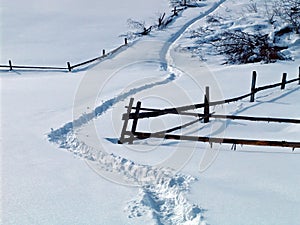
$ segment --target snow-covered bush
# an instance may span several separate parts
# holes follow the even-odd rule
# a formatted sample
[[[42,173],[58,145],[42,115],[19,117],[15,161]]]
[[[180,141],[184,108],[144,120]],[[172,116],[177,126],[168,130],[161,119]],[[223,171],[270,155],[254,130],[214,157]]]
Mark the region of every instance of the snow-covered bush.
[[[129,32],[125,35],[128,39],[135,39],[135,38],[143,35],[147,35],[151,32],[152,28],[152,26],[150,26],[147,28],[144,21],[139,21],[131,19],[128,19],[127,22],[128,26],[133,30]]]
[[[235,31],[227,31],[223,33],[218,41],[212,43],[215,47],[218,53],[226,56],[227,60],[226,62],[232,64],[243,64],[247,63],[260,62],[262,61],[268,63],[273,62],[279,59],[284,61],[285,57],[279,52],[286,48],[277,46],[270,42],[267,34],[252,34],[248,33],[238,30]]]
[[[188,32],[186,37],[190,39],[186,45],[181,48],[187,51],[192,52],[193,56],[197,56],[202,60],[208,60],[213,58],[217,60],[222,59],[218,56],[225,58],[225,63],[232,64],[240,64],[258,62],[263,62],[267,63],[274,62],[278,60],[292,60],[297,53],[295,53],[297,47],[295,44],[300,38],[298,34],[300,31],[300,0],[248,0],[247,3],[240,4],[239,11],[230,12],[226,7],[215,14],[211,14],[199,23],[199,27]]]
[[[198,2],[204,1],[202,0],[170,0],[170,3],[171,7],[189,6],[195,6],[197,3]]]

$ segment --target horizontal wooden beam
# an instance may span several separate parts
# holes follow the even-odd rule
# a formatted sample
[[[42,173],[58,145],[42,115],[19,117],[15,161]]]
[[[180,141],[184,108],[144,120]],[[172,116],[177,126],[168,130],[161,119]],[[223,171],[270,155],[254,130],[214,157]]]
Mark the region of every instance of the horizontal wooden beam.
[[[59,67],[43,66],[24,66],[20,65],[22,66],[17,65],[15,66],[16,65],[11,66],[14,68],[25,69],[39,69],[54,70],[64,70],[68,68],[63,67]],[[0,65],[0,67],[6,68],[10,68],[10,66]]]
[[[298,119],[292,119],[280,118],[262,117],[258,117],[244,116],[226,115],[212,115],[209,117],[223,119],[241,120],[253,121],[268,122],[286,123],[291,123],[300,124],[300,120]]]
[[[291,148],[294,150],[296,148],[300,148],[300,142],[278,141],[261,140],[247,139],[222,138],[209,137],[193,136],[180,135],[170,134],[154,133],[134,132],[134,136],[138,139],[157,138],[176,140],[181,140],[194,141],[212,143],[224,144],[243,145],[260,146],[281,147],[286,147]]]
[[[291,123],[300,124],[300,119],[293,119],[281,118],[263,117],[243,116],[227,115],[209,114],[209,117],[218,119],[222,119],[241,120],[251,121],[268,122],[287,123]],[[164,115],[163,110],[162,112],[158,112],[154,111],[155,112],[150,112],[140,113],[139,115],[139,119],[147,118],[152,117],[158,116],[160,115]],[[205,114],[196,113],[190,112],[179,112],[175,113],[174,111],[174,114],[178,114],[188,116],[201,117],[205,117]],[[135,113],[130,113],[129,115],[129,119],[133,119],[135,115],[133,114]]]
[[[140,110],[148,111],[147,113],[143,113],[144,117],[154,117],[167,114],[178,114],[178,112],[192,110],[205,107],[205,103],[198,103],[200,104],[189,105],[171,108],[160,109],[142,108]],[[224,104],[238,101],[251,96],[252,94],[253,93],[249,93],[244,95],[236,97],[223,100],[215,101],[210,102],[209,105],[211,106],[215,106]],[[268,85],[255,88],[254,92],[256,93],[265,90],[281,86],[282,82],[269,85]],[[300,82],[300,78],[295,78],[284,82],[287,84],[292,83],[298,81]]]

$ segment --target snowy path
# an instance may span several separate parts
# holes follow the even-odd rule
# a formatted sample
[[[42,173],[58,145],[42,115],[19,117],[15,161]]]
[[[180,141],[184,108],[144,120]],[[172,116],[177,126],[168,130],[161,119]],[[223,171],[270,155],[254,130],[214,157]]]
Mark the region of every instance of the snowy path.
[[[119,136],[122,125],[121,116],[131,96],[141,101],[143,107],[171,107],[203,101],[203,88],[209,84],[213,92],[210,97],[215,100],[237,96],[249,91],[252,69],[258,72],[257,86],[280,82],[283,72],[288,72],[288,78],[298,77],[299,55],[299,38],[288,40],[295,44],[289,48],[296,53],[296,60],[265,65],[260,63],[235,66],[221,65],[223,58],[209,55],[210,47],[202,49],[200,53],[207,54],[207,67],[185,52],[196,42],[189,38],[192,31],[200,26],[210,26],[206,13],[218,6],[213,3],[220,0],[199,1],[201,8],[187,10],[171,23],[169,29],[155,31],[148,36],[127,46],[125,51],[120,52],[106,62],[71,73],[27,71],[2,71],[0,77],[1,127],[0,131],[1,171],[1,194],[0,224],[10,225],[23,224],[63,225],[86,224],[205,224],[205,218],[211,225],[254,224],[271,224],[282,225],[299,224],[300,178],[299,150],[287,153],[285,149],[238,147],[236,151],[229,151],[230,147],[222,145],[218,156],[205,173],[199,173],[199,163],[205,152],[210,152],[209,145],[201,143],[150,139],[137,141],[132,145],[120,145],[114,144]],[[127,30],[126,20],[130,17],[152,23],[162,11],[170,13],[169,0],[141,1],[137,0],[116,2],[89,0],[83,2],[51,1],[14,1],[4,0],[2,6],[3,16],[3,45],[2,64],[6,64],[9,59],[15,64],[59,65],[68,61],[73,64],[97,55],[102,52],[102,48],[113,49],[123,42],[117,35]],[[254,104],[246,100],[225,107],[228,114],[234,113],[252,116],[270,116],[299,118],[300,100],[299,85],[288,85],[286,90],[275,89],[258,95]],[[299,142],[300,129],[299,125],[254,123],[239,121],[214,121],[206,125],[200,123],[181,131],[185,134],[204,136],[218,133],[210,128],[215,124],[226,125],[226,137],[272,138],[281,140],[284,136]],[[222,17],[220,31],[227,29],[225,25],[229,23],[231,28],[240,27],[251,30],[261,24],[264,31],[272,29],[264,19],[265,5],[262,1],[254,0],[258,7],[258,13],[247,13],[248,0],[224,2],[211,16]],[[155,131],[185,122],[190,118],[165,117],[139,121],[138,131]],[[77,93],[77,88],[85,83],[88,91]],[[52,131],[52,139],[59,143],[49,142],[47,135]],[[73,118],[73,103],[76,96],[76,106]],[[180,174],[166,168],[175,168]],[[220,108],[211,108],[217,113]],[[218,95],[213,89],[220,90]]]
[[[226,0],[223,0],[210,6],[200,15],[193,9],[191,14],[193,18],[186,22],[186,18],[178,18],[166,32],[161,32],[155,37],[161,41],[153,41],[153,38],[149,38],[139,41],[129,48],[112,58],[99,64],[94,70],[87,73],[83,79],[78,90],[75,100],[74,111],[74,121],[66,124],[62,127],[51,132],[48,136],[50,141],[79,155],[87,159],[86,161],[89,166],[101,175],[114,181],[118,179],[120,183],[124,183],[130,185],[140,185],[140,191],[137,199],[129,204],[127,210],[130,217],[139,217],[143,215],[147,215],[153,218],[156,224],[198,224],[205,219],[202,218],[203,210],[197,206],[190,203],[185,196],[190,184],[195,179],[185,175],[174,175],[172,171],[167,169],[161,169],[149,166],[136,164],[131,161],[115,155],[106,153],[100,147],[97,135],[94,129],[93,121],[98,118],[118,103],[137,93],[156,87],[165,85],[175,80],[178,75],[172,72],[175,67],[181,67],[180,62],[176,59],[185,60],[178,55],[174,49],[174,44],[189,27],[196,21],[210,14],[222,4]],[[161,71],[155,78],[151,77],[151,82],[145,78],[144,83],[130,88],[126,86],[120,87],[113,93],[115,97],[111,98],[111,93],[107,94],[108,99],[98,106],[94,106],[100,91],[114,88],[109,81],[119,69],[135,63],[150,63],[160,65],[166,73],[169,69],[169,73],[161,78]]]
[[[164,42],[160,41],[152,41],[151,38],[145,41],[143,40],[139,41],[125,51],[120,52],[118,55],[111,57],[111,59],[101,62],[97,68],[93,71],[88,72],[81,83],[81,87],[79,87],[77,95],[75,99],[75,106],[79,107],[73,111],[75,111],[74,120],[66,124],[62,127],[49,133],[49,140],[53,142],[60,143],[60,147],[64,147],[63,142],[64,136],[74,129],[78,128],[94,119],[104,113],[115,104],[137,93],[153,87],[166,84],[176,79],[176,74],[172,73],[174,67],[183,67],[188,70],[188,67],[180,65],[181,60],[175,60],[175,58],[180,57],[180,54],[176,54],[176,51],[172,48],[174,44],[186,30],[190,26],[198,20],[203,18],[211,13],[227,0],[221,0],[206,11],[200,15],[181,25],[180,24],[175,27],[181,26],[183,27],[174,34],[171,34],[171,38]],[[160,64],[164,70],[171,69],[170,74],[166,75],[164,79],[158,78],[155,82],[145,83],[138,87],[133,88],[124,93],[119,94],[113,98],[105,101],[100,105],[95,107],[95,102],[100,90],[103,90],[106,83],[102,82],[110,79],[109,75],[111,75],[124,66],[135,64],[136,62],[141,63],[147,63],[147,62]],[[86,110],[93,108],[95,109],[87,113]],[[127,86],[120,88],[124,90]],[[140,49],[144,49],[145,53]]]

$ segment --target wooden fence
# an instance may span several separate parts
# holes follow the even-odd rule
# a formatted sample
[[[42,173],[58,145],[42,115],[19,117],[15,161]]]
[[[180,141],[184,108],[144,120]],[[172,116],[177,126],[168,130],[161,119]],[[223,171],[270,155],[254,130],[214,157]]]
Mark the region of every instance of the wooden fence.
[[[124,40],[124,44],[123,44],[115,49],[107,53],[106,53],[104,49],[102,51],[102,55],[85,61],[74,65],[70,65],[72,64],[70,62],[66,62],[66,67],[46,66],[31,66],[17,65],[13,65],[12,61],[10,60],[8,61],[8,65],[0,65],[0,68],[7,68],[11,71],[14,69],[23,69],[28,70],[26,69],[45,70],[55,70],[60,71],[64,70],[70,72],[74,69],[85,65],[90,64],[96,61],[98,61],[107,57],[113,54],[114,54],[122,48],[128,45],[128,41],[126,37]]]
[[[136,106],[133,106],[134,100],[135,99],[131,98],[128,106],[126,106],[127,112],[123,115],[122,120],[124,120],[120,138],[118,142],[119,144],[128,143],[132,144],[134,140],[153,138],[157,138],[179,140],[187,140],[192,141],[207,142],[211,144],[216,143],[232,144],[232,149],[236,149],[236,144],[244,145],[265,146],[286,147],[294,149],[296,148],[300,148],[300,142],[278,141],[243,139],[225,138],[207,137],[195,136],[177,135],[171,133],[171,132],[184,128],[201,121],[208,123],[212,117],[213,118],[231,120],[245,120],[247,121],[275,123],[285,123],[300,124],[300,119],[279,118],[265,117],[240,116],[230,115],[220,115],[210,112],[210,107],[238,101],[250,97],[250,102],[255,102],[255,94],[259,92],[277,87],[284,90],[287,84],[293,83],[297,82],[300,86],[300,66],[298,76],[298,77],[287,81],[287,73],[283,73],[281,81],[282,82],[259,87],[256,87],[257,74],[254,70],[252,76],[251,89],[250,93],[238,97],[217,101],[210,101],[209,87],[206,87],[203,103],[172,108],[159,109],[147,108],[141,107],[141,102],[137,102]],[[141,119],[161,116],[167,114],[173,114],[197,117],[196,119],[188,123],[154,133],[146,132],[138,132],[137,129],[138,120]],[[203,113],[186,112],[189,110],[199,109],[199,108],[203,108]],[[127,130],[129,120],[132,120],[132,125],[130,131]]]
[[[36,66],[18,65],[14,65],[11,59],[8,61],[8,65],[0,65],[0,68],[10,69],[8,70],[11,71],[14,69],[22,69],[26,70],[30,69],[39,70],[43,70],[66,71],[70,72],[74,69],[100,60],[105,58],[115,53],[121,49],[122,48],[128,45],[128,39],[124,37],[124,44],[121,45],[115,49],[107,53],[106,52],[104,48],[102,51],[102,55],[85,61],[74,65],[71,65],[70,61],[66,62],[66,67],[52,66]],[[182,11],[189,7],[196,7],[192,5],[185,4],[180,7],[174,7],[171,11],[171,15],[167,17],[165,17],[165,13],[161,16],[158,19],[158,23],[159,24],[150,26],[147,30],[145,27],[143,32],[137,33],[141,35],[146,35],[150,32],[153,27],[155,27],[160,28],[158,29],[164,28],[172,22],[179,14]]]

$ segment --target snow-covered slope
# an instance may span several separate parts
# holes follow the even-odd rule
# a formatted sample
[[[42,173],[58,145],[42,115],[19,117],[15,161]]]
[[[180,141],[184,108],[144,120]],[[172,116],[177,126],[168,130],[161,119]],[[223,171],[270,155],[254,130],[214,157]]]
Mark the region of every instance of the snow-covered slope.
[[[221,58],[215,56],[224,51],[224,43],[230,44],[230,41],[226,42],[225,38],[232,39],[239,34],[239,38],[235,39],[235,45],[239,41],[240,46],[246,55],[247,48],[240,43],[248,43],[247,38],[252,38],[266,36],[266,41],[269,46],[269,52],[271,47],[283,49],[278,53],[280,57],[290,60],[299,60],[299,48],[300,38],[289,22],[278,15],[274,11],[279,4],[277,0],[265,1],[238,1],[232,0],[225,3],[219,8],[204,19],[193,24],[188,31],[184,34],[186,38],[182,40],[180,47],[198,57],[202,60],[207,61],[210,65]],[[247,53],[250,61],[258,60],[263,53],[263,49],[259,49],[258,39],[256,39],[254,50],[252,54]],[[222,54],[222,63],[242,63],[236,55],[231,57],[230,61],[228,55]],[[282,13],[288,13],[281,9]],[[254,36],[242,36],[249,34]],[[235,32],[244,32],[242,33],[233,33]]]
[[[98,64],[91,70],[74,73],[26,72],[19,71],[1,72],[1,154],[2,185],[1,196],[1,219],[3,224],[205,224],[296,224],[300,219],[297,212],[300,204],[299,176],[296,172],[299,168],[299,149],[294,152],[281,148],[237,147],[237,151],[230,151],[230,146],[213,145],[212,150],[208,144],[150,139],[136,142],[132,145],[116,145],[122,126],[122,115],[130,97],[141,100],[144,107],[170,107],[202,102],[204,89],[208,84],[212,90],[211,99],[216,100],[236,96],[249,92],[252,69],[258,71],[258,86],[280,81],[282,72],[288,72],[288,77],[293,78],[298,76],[299,59],[269,65],[261,64],[250,64],[243,66],[221,66],[222,58],[213,58],[205,64],[180,47],[190,45],[187,31],[205,23],[208,15],[238,10],[237,1],[206,1],[194,8],[187,9],[165,30],[152,32],[149,36],[130,44],[127,49]],[[118,35],[127,31],[121,28],[129,17],[151,21],[150,17],[165,10],[171,13],[166,1],[143,4],[133,1],[121,3],[117,9],[114,2],[108,3],[92,1],[77,3],[68,10],[71,3],[65,2],[61,4],[55,2],[45,8],[43,16],[39,11],[47,6],[40,2],[34,2],[22,12],[21,5],[9,12],[12,3],[4,2],[3,9],[6,20],[16,26],[15,18],[25,16],[30,22],[33,32],[48,27],[47,32],[29,33],[20,25],[19,29],[26,36],[10,40],[16,30],[2,24],[6,34],[2,42],[5,47],[1,61],[5,62],[13,54],[23,63],[59,63],[72,56],[75,61],[88,58],[94,54],[98,55],[100,39],[110,48],[119,44]],[[184,134],[299,141],[299,125],[252,123],[248,122],[215,120],[206,125],[199,123],[183,131]],[[243,115],[299,118],[299,86],[295,83],[287,86],[285,90],[274,89],[257,94],[255,104],[245,100],[222,107],[213,108],[215,112]],[[184,117],[164,117],[139,123],[138,129],[157,131],[190,120]],[[75,31],[79,36],[67,32],[68,23],[60,23],[69,19],[84,30]],[[50,23],[54,26],[45,26],[34,22],[33,18],[43,18],[46,24]],[[64,39],[56,39],[57,24],[66,25],[59,33]],[[71,38],[79,47],[75,49],[64,43]],[[104,35],[96,28],[97,24],[110,31]],[[54,15],[62,15],[62,20],[49,20]],[[24,53],[14,45],[13,41],[23,46]],[[46,57],[40,57],[41,45]],[[28,38],[35,40],[35,44],[28,44]],[[64,52],[56,55],[58,46]]]
[[[65,66],[66,62],[76,63],[102,54],[102,49],[110,50],[116,47],[123,43],[123,38],[119,37],[128,31],[127,19],[130,18],[144,21],[147,23],[153,23],[158,12],[170,12],[168,1],[147,1],[143,2],[134,0],[124,1],[97,1],[93,0],[81,1],[72,1],[68,0],[60,1],[45,1],[31,0],[26,2],[18,0],[13,2],[8,0],[2,0],[1,5],[1,56],[0,60],[1,64],[7,64],[9,58],[13,63],[17,64]]]

